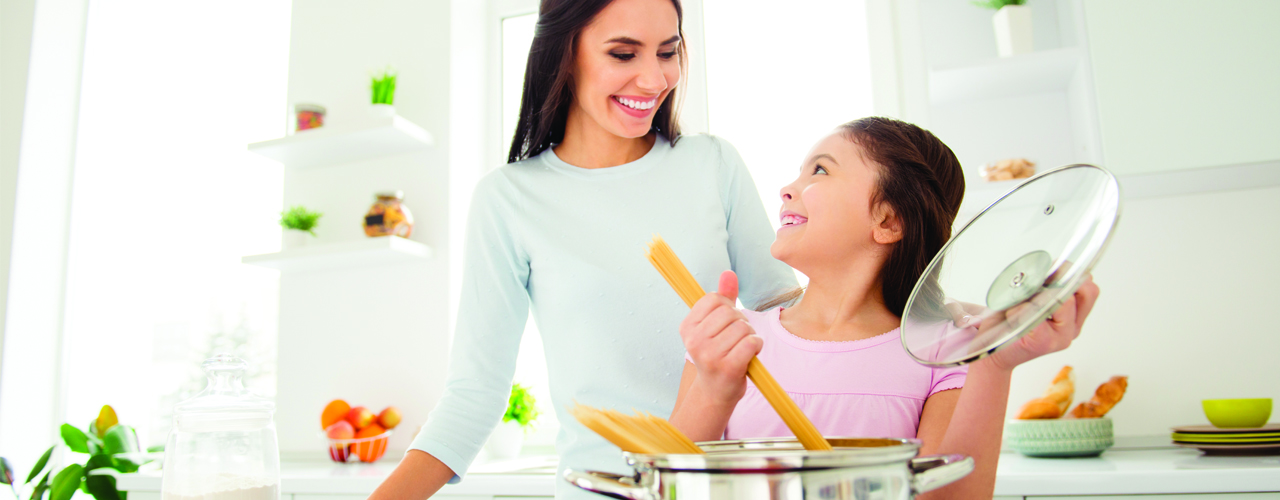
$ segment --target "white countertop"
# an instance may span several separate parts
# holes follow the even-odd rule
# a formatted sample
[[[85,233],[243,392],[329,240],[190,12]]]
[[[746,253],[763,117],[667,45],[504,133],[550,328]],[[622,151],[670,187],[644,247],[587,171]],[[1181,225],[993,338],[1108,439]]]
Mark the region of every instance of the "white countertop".
[[[1045,459],[1030,458],[1011,452],[1003,453],[999,464],[995,495],[1002,496],[1254,492],[1280,492],[1280,456],[1204,456],[1199,451],[1163,445],[1127,448],[1114,448],[1095,458]],[[454,495],[489,495],[551,496],[555,490],[554,456],[535,456],[477,465],[462,483],[445,486],[440,493]],[[370,464],[337,464],[319,461],[282,463],[281,490],[284,494],[315,493],[366,495],[371,493],[396,466],[395,460]],[[125,491],[160,491],[160,476],[158,471],[119,475],[118,488]]]

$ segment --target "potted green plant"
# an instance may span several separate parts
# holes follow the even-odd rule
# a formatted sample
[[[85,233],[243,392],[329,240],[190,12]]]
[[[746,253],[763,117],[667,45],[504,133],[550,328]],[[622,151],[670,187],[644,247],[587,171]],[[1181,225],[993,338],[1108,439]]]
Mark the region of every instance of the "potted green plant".
[[[1025,0],[974,0],[974,4],[979,6],[996,10],[993,20],[999,57],[1006,57],[1033,52],[1033,45],[1031,11]]]
[[[393,116],[395,113],[393,106],[396,86],[397,74],[389,68],[383,71],[380,75],[376,74],[371,77],[371,93],[372,113],[376,116]]]
[[[15,498],[29,498],[33,500],[43,500],[47,493],[50,500],[69,500],[77,490],[89,494],[96,500],[125,500],[126,494],[117,490],[115,476],[103,472],[108,469],[121,473],[136,472],[148,456],[140,451],[136,432],[130,427],[118,423],[114,410],[109,406],[104,406],[97,417],[83,430],[69,424],[63,424],[60,429],[61,438],[70,452],[89,455],[83,462],[75,455],[64,455],[63,459],[71,462],[59,469],[50,462],[57,445],[47,449],[30,470],[21,486],[25,491],[18,493],[17,477],[7,459],[0,458],[0,482],[8,485]]]
[[[284,243],[285,249],[294,248],[305,245],[309,237],[316,237],[314,230],[322,213],[309,210],[301,205],[296,205],[281,212],[279,223],[285,230]]]
[[[504,459],[518,456],[522,447],[525,433],[532,428],[532,424],[539,414],[536,408],[536,400],[528,388],[519,384],[513,384],[509,399],[508,406],[501,422],[494,431],[485,445],[485,449],[492,458]]]

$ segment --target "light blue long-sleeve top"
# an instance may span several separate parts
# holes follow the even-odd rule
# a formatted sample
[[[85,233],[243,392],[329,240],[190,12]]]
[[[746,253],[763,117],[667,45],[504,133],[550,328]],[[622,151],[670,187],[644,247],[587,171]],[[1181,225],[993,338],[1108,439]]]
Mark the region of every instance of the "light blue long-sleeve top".
[[[708,135],[684,136],[673,146],[660,135],[649,152],[634,162],[609,168],[585,169],[566,164],[549,149],[535,157],[505,166],[485,176],[477,185],[468,217],[462,290],[445,393],[411,447],[430,453],[462,477],[504,412],[526,319],[531,311],[543,339],[553,405],[562,426],[556,441],[561,467],[630,473],[617,448],[575,421],[565,409],[575,403],[629,412],[634,409],[667,418],[673,408],[685,359],[678,327],[689,309],[646,259],[645,250],[655,234],[663,237],[707,291],[716,290],[719,273],[730,268],[739,274],[741,303],[750,308],[797,284],[793,271],[768,253],[774,234],[752,179],[737,151],[724,140]],[[557,497],[600,498],[575,493],[576,488],[558,480]]]

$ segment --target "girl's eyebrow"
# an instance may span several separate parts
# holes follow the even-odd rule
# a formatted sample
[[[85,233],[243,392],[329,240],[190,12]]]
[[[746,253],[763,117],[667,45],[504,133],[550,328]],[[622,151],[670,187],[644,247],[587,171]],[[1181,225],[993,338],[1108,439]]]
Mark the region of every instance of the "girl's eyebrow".
[[[823,153],[814,156],[810,158],[807,164],[811,164],[815,162],[820,159],[825,158],[834,164],[838,166],[839,165],[835,158],[828,154]]]
[[[610,39],[605,42],[606,44],[613,43],[621,43],[626,45],[639,46],[644,46],[644,43],[636,39],[624,36],[616,37]],[[659,44],[661,46],[672,44],[680,41],[680,35],[676,35]]]

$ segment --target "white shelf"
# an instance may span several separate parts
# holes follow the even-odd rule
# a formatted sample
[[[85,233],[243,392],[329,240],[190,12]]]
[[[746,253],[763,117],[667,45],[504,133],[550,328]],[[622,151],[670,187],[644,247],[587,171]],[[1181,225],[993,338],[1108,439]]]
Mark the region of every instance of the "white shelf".
[[[1152,173],[1117,175],[1122,200],[1128,201],[1162,197],[1191,195],[1216,192],[1272,188],[1280,185],[1280,162],[1261,162],[1256,163]],[[1006,181],[989,182],[983,181],[967,183],[965,196],[956,222],[965,222],[1026,180],[1026,178]]]
[[[322,127],[298,132],[293,135],[278,139],[250,144],[247,148],[252,152],[282,163],[288,168],[311,168],[351,162],[424,150],[432,145],[433,139],[425,129],[400,116],[371,117],[358,123],[326,125]]]
[[[934,69],[929,72],[929,91],[931,104],[937,105],[1066,90],[1077,68],[1080,57],[1076,48],[1062,48],[1006,58],[993,59],[977,64],[959,67]]]
[[[286,271],[308,271],[420,262],[430,257],[431,249],[425,244],[394,236],[388,236],[345,242],[305,246],[276,253],[255,255],[242,257],[242,263]]]

